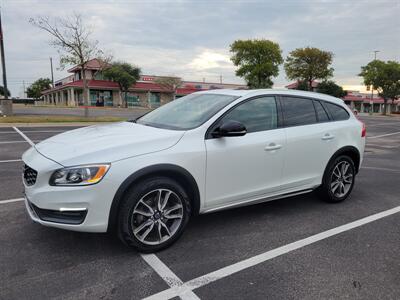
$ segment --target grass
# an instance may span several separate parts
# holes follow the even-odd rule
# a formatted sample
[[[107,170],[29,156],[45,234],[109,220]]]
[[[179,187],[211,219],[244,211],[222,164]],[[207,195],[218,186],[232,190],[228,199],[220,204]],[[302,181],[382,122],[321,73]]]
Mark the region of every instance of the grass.
[[[127,118],[102,116],[98,117],[89,117],[87,118],[79,116],[46,116],[26,115],[21,116],[14,116],[0,117],[0,124],[3,123],[62,123],[85,122],[112,122],[125,121]]]

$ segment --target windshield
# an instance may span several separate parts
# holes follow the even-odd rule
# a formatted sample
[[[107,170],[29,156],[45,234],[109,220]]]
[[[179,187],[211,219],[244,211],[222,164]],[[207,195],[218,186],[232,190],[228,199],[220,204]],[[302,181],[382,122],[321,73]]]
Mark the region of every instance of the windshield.
[[[140,124],[162,128],[181,130],[186,130],[195,128],[201,125],[217,112],[228,104],[238,98],[237,96],[214,94],[191,94],[168,103],[156,109],[136,120],[137,123]]]

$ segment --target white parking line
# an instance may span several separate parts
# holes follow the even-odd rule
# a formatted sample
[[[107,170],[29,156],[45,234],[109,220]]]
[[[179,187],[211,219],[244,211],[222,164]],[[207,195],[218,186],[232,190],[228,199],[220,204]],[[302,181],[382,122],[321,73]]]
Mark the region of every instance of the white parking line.
[[[1,142],[0,143],[1,144],[5,144],[20,143],[25,143],[28,141],[3,141]]]
[[[388,126],[393,125],[399,125],[400,123],[400,122],[396,121],[397,122],[393,122],[379,123],[376,124],[372,123],[366,125],[367,127],[367,128],[371,126],[375,126],[388,125]]]
[[[21,130],[25,133],[50,133],[65,132],[69,130],[36,130],[38,131],[32,130]]]
[[[13,127],[14,130],[18,133],[32,146],[36,145],[22,132],[16,127]]]
[[[377,170],[388,171],[393,172],[400,173],[400,170],[396,169],[386,168],[376,167],[362,166],[361,169],[368,169]]]
[[[142,254],[141,256],[152,269],[173,289],[179,290],[179,287],[183,285],[182,280],[167,267],[156,255],[152,254]],[[201,299],[190,290],[186,290],[178,295],[184,300],[198,300]],[[159,299],[165,299],[163,298],[156,298]]]
[[[368,137],[367,135],[367,139],[371,139],[383,137],[388,136],[400,134],[400,131],[397,132],[385,134],[374,136]]]
[[[28,143],[33,146],[34,145],[36,144],[33,142],[39,142],[42,140],[29,140],[33,143],[32,144],[29,142],[25,140],[23,141],[1,141],[0,144],[7,144],[22,143]]]
[[[14,159],[12,160],[0,160],[0,163],[4,163],[19,162],[23,160],[19,159]]]
[[[0,199],[0,204],[14,203],[15,202],[23,201],[26,199],[22,198],[14,198],[16,199],[1,200]]]
[[[67,130],[21,130],[21,132],[26,133],[59,133],[69,131]],[[16,134],[16,132],[14,131],[0,131],[0,134]]]
[[[344,225],[340,226],[334,228],[277,248],[228,266],[191,280],[178,287],[173,287],[146,298],[147,300],[154,299],[170,299],[206,285],[210,283],[226,277],[259,264],[274,258],[301,248],[306,246],[339,234],[361,226],[383,218],[400,212],[400,206],[372,215]]]

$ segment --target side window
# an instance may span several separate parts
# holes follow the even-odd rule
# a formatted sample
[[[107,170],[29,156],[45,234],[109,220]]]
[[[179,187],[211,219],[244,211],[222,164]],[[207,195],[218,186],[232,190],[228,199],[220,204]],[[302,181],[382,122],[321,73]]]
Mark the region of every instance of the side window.
[[[328,114],[327,113],[320,102],[316,100],[314,100],[314,104],[315,108],[317,114],[318,122],[328,122],[329,120]]]
[[[219,123],[226,122],[224,121],[232,120],[240,122],[244,125],[249,133],[254,132],[268,130],[277,128],[277,111],[276,102],[274,97],[261,97],[243,103],[233,109],[225,115]]]
[[[313,103],[313,100],[309,99],[294,97],[283,97],[284,109],[283,108],[285,126],[297,126],[302,125],[313,124],[317,122],[316,115]]]
[[[338,105],[332,103],[326,102],[324,102],[324,106],[327,108],[331,115],[334,121],[338,121],[345,120],[349,119],[349,113],[342,107]]]

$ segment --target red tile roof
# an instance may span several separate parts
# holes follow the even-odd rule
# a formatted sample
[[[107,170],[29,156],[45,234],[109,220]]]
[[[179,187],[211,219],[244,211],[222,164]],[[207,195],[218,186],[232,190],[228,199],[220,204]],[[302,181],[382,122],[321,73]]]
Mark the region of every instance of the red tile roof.
[[[102,66],[101,61],[95,58],[88,61],[85,65],[86,69],[91,70],[99,70]],[[71,73],[77,70],[81,69],[82,68],[78,65],[77,65],[68,70],[68,72],[72,72]]]
[[[289,89],[293,89],[297,88],[297,87],[299,83],[300,82],[294,82],[286,86],[285,87]],[[312,81],[312,87],[315,88],[318,86],[319,82],[315,81]]]
[[[354,101],[362,101],[366,99],[367,98],[363,98],[362,96],[349,95],[347,95],[342,98],[343,100]]]

